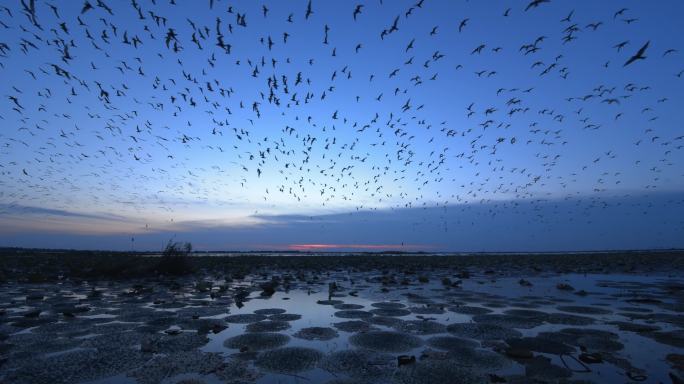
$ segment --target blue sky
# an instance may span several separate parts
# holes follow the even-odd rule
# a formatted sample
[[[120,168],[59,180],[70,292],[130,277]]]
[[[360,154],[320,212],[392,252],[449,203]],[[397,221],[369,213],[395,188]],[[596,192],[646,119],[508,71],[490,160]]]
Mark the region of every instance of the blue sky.
[[[113,16],[100,6],[81,14],[81,2],[57,2],[59,19],[47,2],[36,1],[37,28],[22,12],[21,2],[3,1],[1,41],[7,48],[0,58],[3,80],[0,107],[0,245],[129,249],[133,237],[139,249],[154,249],[171,237],[194,242],[201,249],[272,249],[312,243],[375,250],[379,247],[433,250],[553,250],[683,246],[684,134],[679,113],[682,102],[681,2],[604,1],[600,2],[553,2],[525,11],[528,2],[423,1],[419,8],[414,1],[312,2],[313,15],[305,19],[307,1],[273,2],[197,2],[138,1],[144,21],[129,2],[108,1]],[[622,66],[648,40],[647,59]],[[171,27],[178,37],[179,52],[167,47],[164,40]],[[217,46],[217,17],[223,41],[231,46],[229,54]],[[137,36],[142,43],[138,48],[124,43],[124,33],[129,41]],[[380,38],[398,16],[398,30]],[[52,63],[69,72],[69,78],[57,76]],[[109,103],[99,97],[98,82],[109,94]],[[580,212],[597,219],[578,225]],[[246,27],[237,25],[237,14],[246,15]],[[63,44],[68,44],[71,59],[63,60]],[[542,241],[540,223],[551,223]],[[356,20],[351,16],[357,4],[364,5]],[[158,27],[152,15],[167,18]],[[613,46],[628,40],[620,52]],[[318,220],[336,225],[310,225]],[[270,91],[280,103],[269,102]],[[258,101],[259,116],[251,107]],[[556,202],[568,210],[559,213]]]

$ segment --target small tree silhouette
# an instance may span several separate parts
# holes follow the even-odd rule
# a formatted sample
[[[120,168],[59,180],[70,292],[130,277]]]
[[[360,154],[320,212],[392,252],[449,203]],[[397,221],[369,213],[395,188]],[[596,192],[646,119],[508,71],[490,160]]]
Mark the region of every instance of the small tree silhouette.
[[[192,251],[192,245],[188,242],[183,243],[181,242],[176,242],[169,240],[162,253],[157,269],[160,273],[174,275],[181,275],[191,273],[192,269],[191,265],[188,259],[189,255]]]

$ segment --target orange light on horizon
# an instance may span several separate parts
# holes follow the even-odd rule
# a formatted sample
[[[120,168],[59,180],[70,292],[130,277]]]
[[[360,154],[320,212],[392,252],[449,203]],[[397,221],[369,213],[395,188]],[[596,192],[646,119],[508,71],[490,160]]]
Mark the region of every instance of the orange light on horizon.
[[[303,251],[315,251],[337,249],[382,250],[407,250],[414,251],[435,248],[434,246],[413,244],[291,244],[286,247],[290,250]]]

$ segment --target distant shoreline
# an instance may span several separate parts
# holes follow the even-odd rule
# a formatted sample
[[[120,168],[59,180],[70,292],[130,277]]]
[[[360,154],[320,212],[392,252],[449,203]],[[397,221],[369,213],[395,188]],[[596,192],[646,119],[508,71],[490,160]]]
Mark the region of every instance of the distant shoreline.
[[[620,249],[598,250],[558,251],[465,251],[443,252],[417,251],[361,251],[357,250],[343,251],[315,251],[293,250],[244,250],[222,251],[217,250],[205,251],[193,251],[189,256],[200,257],[249,256],[290,256],[294,255],[315,256],[375,255],[382,256],[400,255],[419,256],[466,256],[509,255],[574,255],[607,254],[660,253],[684,253],[684,248],[653,248],[649,249]],[[0,255],[11,253],[19,254],[24,253],[47,253],[51,254],[64,253],[74,254],[79,253],[96,253],[119,254],[147,256],[161,256],[161,251],[129,251],[98,249],[91,249],[34,248],[14,247],[0,247]]]
[[[432,257],[427,254],[341,253],[334,254],[286,253],[233,253],[221,255],[205,255],[197,253],[190,257],[150,257],[159,253],[145,253],[86,251],[60,251],[13,249],[0,249],[0,281],[12,281],[38,283],[46,283],[65,280],[104,281],[113,280],[175,278],[186,276],[202,279],[209,277],[220,279],[242,278],[251,273],[296,275],[304,271],[323,273],[334,271],[375,271],[382,273],[392,271],[411,274],[441,270],[455,275],[475,273],[495,276],[529,276],[550,273],[606,274],[648,274],[652,273],[679,274],[684,270],[684,250],[670,250],[575,253],[505,254],[455,254]]]

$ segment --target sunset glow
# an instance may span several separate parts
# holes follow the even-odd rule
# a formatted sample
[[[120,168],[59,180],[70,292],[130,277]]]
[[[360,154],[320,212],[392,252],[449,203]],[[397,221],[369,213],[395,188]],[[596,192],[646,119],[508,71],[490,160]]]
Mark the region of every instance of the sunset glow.
[[[375,251],[413,251],[411,252],[433,250],[438,247],[434,245],[404,244],[292,244],[287,246],[287,250],[306,251],[325,251],[342,250]]]

